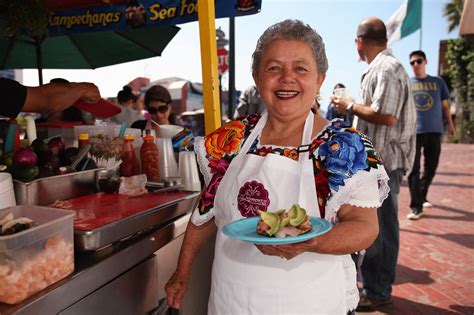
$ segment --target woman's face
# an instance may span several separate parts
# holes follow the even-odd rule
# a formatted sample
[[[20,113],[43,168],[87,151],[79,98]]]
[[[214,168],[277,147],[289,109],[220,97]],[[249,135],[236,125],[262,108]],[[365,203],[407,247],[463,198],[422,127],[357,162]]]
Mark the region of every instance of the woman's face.
[[[270,115],[292,118],[302,115],[306,115],[314,102],[316,96],[325,77],[318,74],[318,71],[315,58],[310,47],[304,41],[280,39],[270,43],[263,52],[260,64],[256,74],[254,74],[254,80],[267,107]]]
[[[155,100],[151,100],[149,103],[147,108],[153,120],[154,120],[160,124],[169,124],[168,119],[168,118],[170,114],[170,106],[166,103],[161,101]]]

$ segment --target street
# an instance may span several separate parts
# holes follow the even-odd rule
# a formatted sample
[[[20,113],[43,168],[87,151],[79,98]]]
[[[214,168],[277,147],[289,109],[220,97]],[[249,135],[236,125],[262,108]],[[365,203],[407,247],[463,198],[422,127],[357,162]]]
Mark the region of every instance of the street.
[[[406,176],[402,184],[399,201],[400,234],[401,240],[397,271],[397,277],[393,290],[393,304],[373,314],[474,314],[474,145],[464,144],[443,144],[440,163],[438,170],[428,194],[428,200],[433,204],[433,208],[424,208],[424,215],[417,221],[407,220],[406,215],[410,212],[409,205],[410,200]]]

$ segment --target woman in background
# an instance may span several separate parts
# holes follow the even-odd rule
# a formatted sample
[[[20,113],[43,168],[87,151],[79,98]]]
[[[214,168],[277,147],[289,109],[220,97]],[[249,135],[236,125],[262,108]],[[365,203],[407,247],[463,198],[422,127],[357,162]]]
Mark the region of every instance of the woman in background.
[[[131,88],[128,86],[124,86],[122,90],[118,92],[117,96],[117,100],[122,111],[118,114],[110,118],[112,119],[110,120],[118,124],[122,124],[124,121],[130,127],[136,120],[143,119],[143,115],[138,111],[134,109],[134,104],[137,100],[137,96],[133,93]]]
[[[172,101],[171,96],[167,89],[160,85],[154,85],[147,90],[145,94],[144,103],[145,107],[149,114],[150,114],[151,118],[147,120],[138,120],[133,123],[131,128],[135,128],[143,130],[155,130],[157,137],[159,134],[159,125],[164,125],[175,124],[175,115],[171,111],[171,105]]]

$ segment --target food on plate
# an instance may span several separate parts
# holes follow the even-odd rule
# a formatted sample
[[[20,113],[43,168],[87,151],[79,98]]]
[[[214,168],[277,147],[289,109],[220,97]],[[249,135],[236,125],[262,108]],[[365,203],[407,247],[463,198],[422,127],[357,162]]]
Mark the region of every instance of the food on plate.
[[[287,211],[283,209],[273,212],[259,211],[260,215],[260,219],[257,225],[257,233],[261,235],[280,238],[297,236],[309,232],[312,228],[310,218],[307,214],[305,209],[296,204],[295,204]]]

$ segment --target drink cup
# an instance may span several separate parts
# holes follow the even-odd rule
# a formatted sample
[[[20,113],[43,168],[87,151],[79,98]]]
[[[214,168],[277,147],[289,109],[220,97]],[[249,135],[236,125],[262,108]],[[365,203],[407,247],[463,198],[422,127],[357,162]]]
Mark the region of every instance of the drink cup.
[[[183,151],[179,153],[179,172],[183,186],[183,189],[189,191],[201,191],[201,183],[200,183],[195,154],[193,151]]]
[[[178,168],[173,149],[172,145],[171,138],[156,138],[157,145],[160,157],[160,175],[161,179],[168,177],[178,177]]]
[[[335,89],[334,89],[333,93],[335,96],[339,96],[343,98],[349,98],[349,94],[347,88],[337,88]]]
[[[1,174],[0,172],[0,209],[13,206],[16,206],[16,201],[14,191],[12,178],[11,174],[2,172]]]

